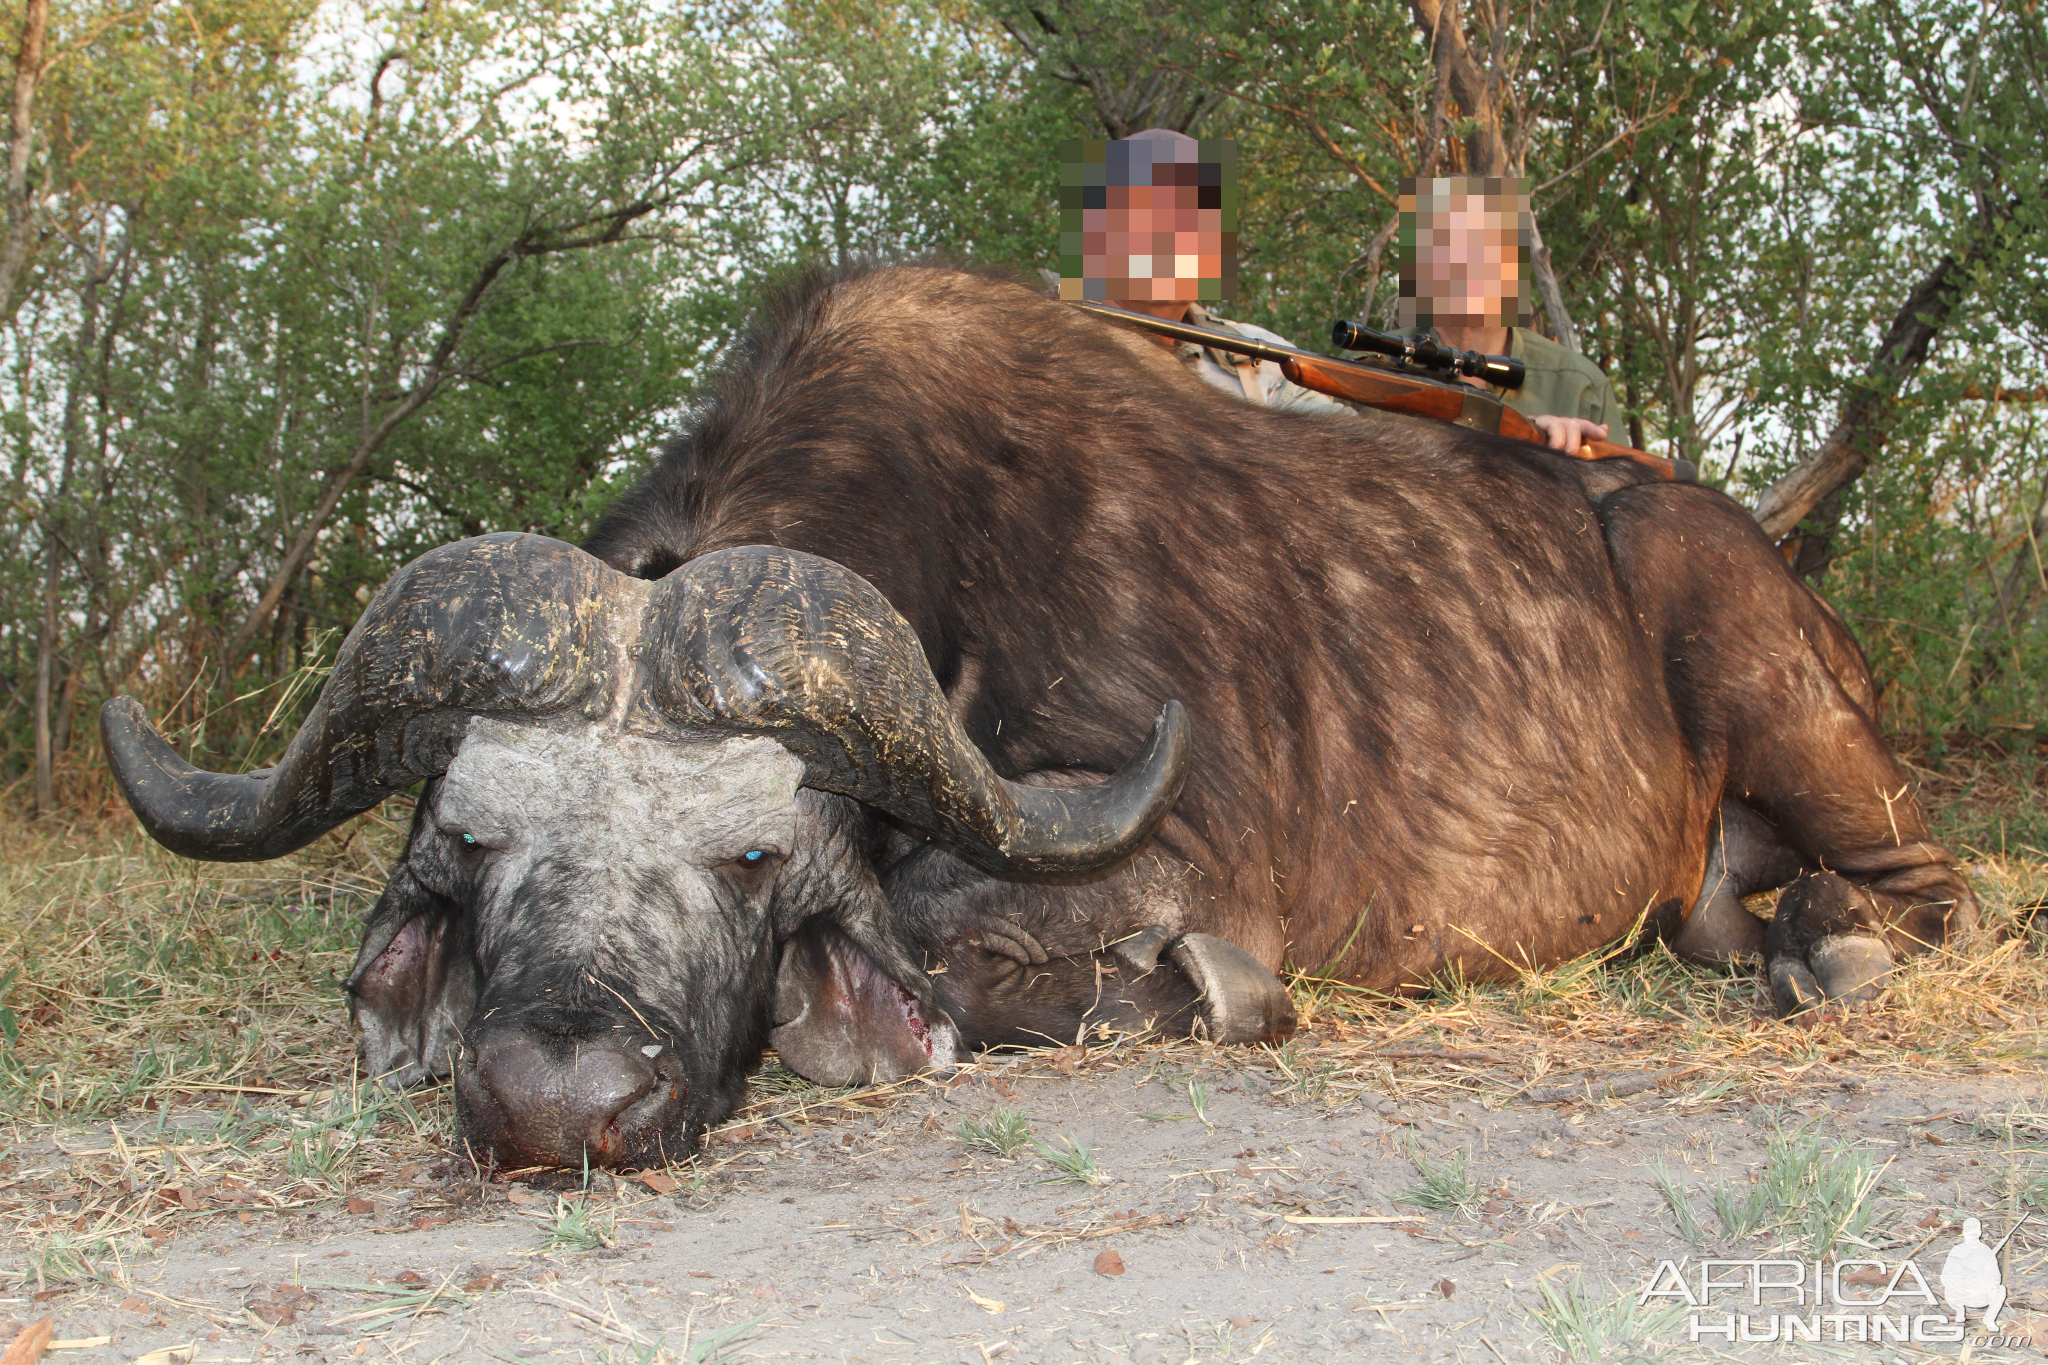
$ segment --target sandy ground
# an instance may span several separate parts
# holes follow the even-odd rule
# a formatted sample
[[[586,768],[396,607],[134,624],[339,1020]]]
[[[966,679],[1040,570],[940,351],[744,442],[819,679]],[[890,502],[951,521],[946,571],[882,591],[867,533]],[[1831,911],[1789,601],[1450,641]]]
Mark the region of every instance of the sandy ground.
[[[645,1180],[596,1177],[579,1215],[580,1181],[485,1182],[462,1160],[402,1167],[361,1183],[351,1203],[280,1211],[257,1199],[237,1208],[232,1181],[180,1194],[201,1209],[125,1270],[129,1282],[31,1294],[34,1280],[0,1294],[1,1331],[49,1317],[60,1343],[52,1362],[242,1362],[268,1359],[510,1361],[1152,1362],[1556,1359],[1560,1314],[1613,1325],[1663,1258],[1712,1256],[1722,1243],[1687,1244],[1652,1176],[1661,1167],[1692,1190],[1707,1229],[1713,1184],[1746,1193],[1773,1134],[1818,1138],[1839,1161],[1873,1158],[1865,1254],[1915,1262],[1932,1282],[1967,1213],[1998,1238],[2042,1191],[2033,1165],[2048,1141],[2048,1076],[2002,1072],[1903,1082],[1819,1063],[1734,1087],[1664,1074],[1627,1097],[1559,1100],[1555,1084],[1517,1096],[1459,1084],[1455,1061],[1433,1068],[1450,1081],[1398,1100],[1372,1093],[1282,1095],[1270,1053],[1177,1046],[1082,1058],[1070,1051],[995,1058],[947,1082],[928,1078],[861,1118],[804,1114],[726,1133],[695,1166]],[[120,1154],[106,1125],[21,1144],[0,1161],[1,1189],[50,1197]],[[1955,1359],[1957,1346],[1688,1345],[1682,1319],[1642,1335],[1648,1359]],[[961,1141],[959,1124],[1021,1109],[1040,1144],[1092,1151],[1100,1184],[1069,1182],[1035,1147],[1007,1160]],[[2048,1219],[2022,1226],[2005,1253],[2012,1319],[2031,1330],[2033,1307],[2048,1308]],[[120,1125],[120,1145],[170,1147],[214,1114],[174,1112]],[[615,1243],[586,1251],[546,1246],[566,1211]],[[1415,1207],[1427,1170],[1461,1207]],[[2033,1349],[1978,1347],[1968,1360],[2040,1359]],[[1745,1243],[1744,1256],[1788,1242],[1784,1230]]]

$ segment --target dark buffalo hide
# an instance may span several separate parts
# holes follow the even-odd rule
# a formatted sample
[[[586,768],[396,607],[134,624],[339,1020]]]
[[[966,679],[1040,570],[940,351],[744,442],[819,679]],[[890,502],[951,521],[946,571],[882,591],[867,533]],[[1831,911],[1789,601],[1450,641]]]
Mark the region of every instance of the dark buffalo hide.
[[[465,543],[407,569],[350,638],[363,655],[424,663],[345,670],[273,779],[197,776],[110,706],[109,752],[152,832],[195,856],[271,857],[409,780],[429,778],[406,857],[373,916],[352,988],[371,1067],[401,1079],[454,1071],[470,1141],[508,1161],[651,1161],[683,1150],[729,1109],[764,1042],[813,1079],[839,1083],[900,1074],[980,1046],[1074,1040],[1097,1029],[1188,1028],[1228,1042],[1284,1036],[1293,1019],[1276,974],[1300,968],[1394,992],[1558,962],[1647,929],[1698,960],[1763,960],[1780,1010],[1868,998],[1893,962],[1974,923],[1975,903],[1872,724],[1870,676],[1853,639],[1726,496],[1459,428],[1383,415],[1275,413],[1206,386],[1154,343],[995,277],[915,265],[813,276],[773,297],[680,439],[590,535],[586,555],[534,538]],[[1786,884],[1768,930],[1739,897]]]

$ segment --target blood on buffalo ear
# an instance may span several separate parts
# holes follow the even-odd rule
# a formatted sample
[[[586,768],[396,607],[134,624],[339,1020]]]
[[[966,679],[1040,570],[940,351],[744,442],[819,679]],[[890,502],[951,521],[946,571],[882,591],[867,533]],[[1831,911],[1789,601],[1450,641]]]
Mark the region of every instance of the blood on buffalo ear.
[[[393,1088],[450,1075],[461,1024],[473,1011],[476,989],[467,925],[455,904],[425,888],[402,861],[370,914],[355,967],[346,983],[363,1066],[370,1076]]]
[[[826,912],[804,920],[781,944],[774,995],[770,1042],[787,1068],[814,1083],[837,1086],[868,1084],[897,1079],[957,1059],[957,1031],[933,998],[929,979],[911,958],[897,928],[893,909],[868,869],[861,868],[861,882]]]

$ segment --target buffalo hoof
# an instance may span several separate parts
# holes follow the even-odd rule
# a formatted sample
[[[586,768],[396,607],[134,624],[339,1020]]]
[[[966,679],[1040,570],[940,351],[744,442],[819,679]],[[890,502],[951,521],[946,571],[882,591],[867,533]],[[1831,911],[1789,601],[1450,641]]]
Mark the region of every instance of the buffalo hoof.
[[[1828,1002],[1849,1006],[1861,1005],[1876,997],[1894,966],[1892,951],[1882,940],[1868,934],[1842,934],[1824,938],[1809,951],[1808,959]]]
[[[1225,940],[1193,932],[1170,943],[1165,952],[1199,990],[1197,1032],[1215,1042],[1229,1044],[1277,1041],[1292,1035],[1298,1022],[1290,997],[1277,977],[1247,951]]]
[[[1848,1009],[1867,1004],[1877,996],[1894,965],[1892,952],[1883,941],[1865,933],[1831,935],[1818,941],[1808,950],[1804,959],[1789,954],[1772,959],[1768,973],[1773,1002],[1781,1018],[1801,1015],[1827,1006]]]
[[[1827,1007],[1854,1008],[1875,998],[1895,963],[1891,949],[1880,935],[1885,925],[1883,908],[1870,890],[1828,871],[1806,872],[1782,892],[1768,935],[1769,979],[1774,1004],[1783,1018]]]
[[[1768,976],[1773,1003],[1780,1018],[1787,1018],[1803,1014],[1821,1007],[1825,998],[1820,984],[1806,963],[1795,957],[1787,956],[1774,959],[1769,963]]]

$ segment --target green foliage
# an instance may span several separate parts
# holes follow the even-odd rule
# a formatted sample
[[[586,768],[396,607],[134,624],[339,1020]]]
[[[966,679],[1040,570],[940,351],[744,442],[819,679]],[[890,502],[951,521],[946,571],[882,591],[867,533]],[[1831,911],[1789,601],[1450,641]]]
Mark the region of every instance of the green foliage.
[[[614,1246],[617,1239],[614,1221],[609,1215],[597,1213],[587,1195],[557,1195],[555,1210],[545,1223],[545,1247],[550,1250],[592,1251]]]
[[[104,697],[140,692],[183,751],[218,768],[265,763],[301,714],[334,643],[397,565],[448,539],[511,528],[576,539],[635,476],[694,398],[764,284],[798,264],[930,253],[1029,272],[1056,263],[1055,149],[1062,139],[1169,125],[1242,144],[1241,316],[1313,345],[1335,314],[1385,320],[1396,290],[1395,261],[1375,252],[1400,175],[1464,169],[1466,124],[1434,120],[1435,70],[1409,5],[1312,0],[1283,9],[1242,0],[1079,0],[1050,9],[997,0],[775,0],[677,8],[630,0],[472,0],[455,6],[199,0],[136,9],[101,0],[56,0],[30,155],[24,265],[0,316],[12,342],[0,355],[0,786],[29,771],[39,713],[47,715],[63,801],[104,800],[89,718]],[[1467,40],[1496,73],[1508,156],[1535,184],[1537,216],[1583,348],[1617,379],[1636,442],[1687,456],[1738,497],[1753,499],[1823,444],[1906,296],[1947,255],[1964,285],[1928,362],[1900,393],[1869,471],[1810,520],[1829,552],[1816,581],[1870,650],[1886,727],[1927,736],[1936,767],[1952,734],[1994,735],[2034,762],[2047,735],[2047,455],[2034,427],[2048,397],[2044,15],[2020,0],[1882,0],[1858,6],[1548,0],[1519,10],[1459,7]]]
[[[1065,1146],[1058,1148],[1031,1138],[1031,1145],[1056,1174],[1039,1183],[1069,1183],[1087,1186],[1100,1186],[1108,1183],[1108,1178],[1098,1167],[1093,1149],[1080,1146],[1062,1134],[1061,1141]]]
[[[1675,1344],[1668,1335],[1681,1328],[1685,1308],[1664,1304],[1650,1310],[1643,1307],[1636,1293],[1627,1289],[1607,1297],[1596,1297],[1577,1274],[1563,1287],[1543,1278],[1536,1283],[1541,1301],[1530,1315],[1531,1322],[1568,1361],[1654,1362],[1665,1358],[1659,1348]]]
[[[1778,1132],[1767,1139],[1765,1163],[1746,1187],[1719,1180],[1708,1194],[1724,1243],[1736,1243],[1766,1234],[1788,1235],[1804,1255],[1819,1258],[1870,1245],[1865,1236],[1876,1211],[1874,1195],[1884,1168],[1865,1153],[1807,1134]],[[1680,1234],[1696,1244],[1708,1240],[1690,1197],[1661,1164],[1653,1171],[1653,1180],[1669,1207]]]
[[[964,1119],[956,1126],[956,1138],[967,1145],[1005,1159],[1011,1158],[1032,1142],[1029,1122],[1020,1108],[998,1108],[982,1120]]]
[[[1463,1210],[1477,1198],[1477,1183],[1468,1172],[1468,1153],[1462,1149],[1455,1150],[1441,1161],[1432,1161],[1418,1144],[1411,1141],[1407,1147],[1407,1157],[1420,1178],[1418,1183],[1405,1188],[1393,1196],[1395,1202],[1415,1207],[1436,1210]]]

